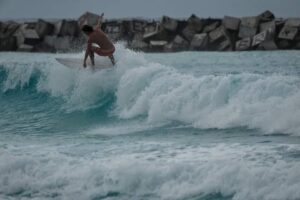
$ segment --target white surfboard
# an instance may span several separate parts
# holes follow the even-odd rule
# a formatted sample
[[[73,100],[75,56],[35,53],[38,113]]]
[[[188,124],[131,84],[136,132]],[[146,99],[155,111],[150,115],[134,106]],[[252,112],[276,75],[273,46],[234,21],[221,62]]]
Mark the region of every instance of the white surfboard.
[[[72,69],[79,69],[83,68],[83,59],[77,58],[56,58],[57,61],[61,64]],[[101,60],[95,59],[95,66],[92,66],[89,58],[87,61],[87,68],[93,69],[95,70],[99,70],[106,69],[114,67],[113,66],[109,59],[105,60]]]

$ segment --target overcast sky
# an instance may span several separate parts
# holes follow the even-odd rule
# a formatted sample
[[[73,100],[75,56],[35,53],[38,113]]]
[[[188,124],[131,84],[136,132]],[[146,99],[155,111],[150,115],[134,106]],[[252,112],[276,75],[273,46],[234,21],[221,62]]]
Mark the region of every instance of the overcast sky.
[[[251,16],[259,14],[267,9],[272,11],[276,17],[300,17],[300,0],[0,0],[0,19],[15,18],[77,18],[86,11],[98,13],[104,12],[106,18],[136,17],[157,18],[166,15],[179,18],[188,17],[193,13],[201,17],[223,17],[224,15],[239,16]]]

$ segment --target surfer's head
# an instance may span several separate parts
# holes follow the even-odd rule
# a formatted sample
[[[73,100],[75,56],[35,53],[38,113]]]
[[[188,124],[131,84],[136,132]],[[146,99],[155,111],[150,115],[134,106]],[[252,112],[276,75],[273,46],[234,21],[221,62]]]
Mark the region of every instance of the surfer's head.
[[[86,25],[85,25],[80,29],[87,35],[88,35],[94,31],[92,26]]]

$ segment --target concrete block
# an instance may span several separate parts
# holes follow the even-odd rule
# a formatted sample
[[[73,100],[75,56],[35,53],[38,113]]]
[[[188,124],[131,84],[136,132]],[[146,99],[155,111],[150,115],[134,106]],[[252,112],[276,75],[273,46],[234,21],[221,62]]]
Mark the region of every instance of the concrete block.
[[[123,31],[123,27],[121,22],[119,21],[112,21],[108,23],[106,23],[105,30],[105,31],[109,36],[112,40],[118,40],[122,38]]]
[[[219,27],[220,23],[221,22],[216,21],[216,22],[211,23],[205,26],[202,32],[204,33],[208,33],[214,30],[218,27]]]
[[[156,40],[158,41],[154,40],[151,40],[149,45],[149,49],[150,51],[154,51],[156,52],[156,51],[160,52],[165,51],[166,46],[168,43],[169,42],[162,40],[160,41]]]
[[[178,21],[175,19],[165,16],[163,16],[161,22],[161,26],[165,29],[169,31],[174,32],[177,30],[178,25]]]
[[[130,41],[128,45],[131,49],[140,50],[147,50],[148,46],[148,44],[147,43],[143,41],[143,34],[139,33],[138,33],[136,34],[135,34],[132,40],[133,41]]]
[[[300,28],[300,18],[288,18],[286,22],[285,21],[285,26],[291,27],[295,27]]]
[[[132,41],[129,46],[131,49],[140,50],[147,50],[148,46],[148,44],[141,40],[132,40]]]
[[[186,27],[183,29],[182,34],[188,41],[190,41],[192,40],[194,35],[202,30],[205,24],[203,20],[194,15],[193,15],[188,19],[187,23],[188,23]]]
[[[172,42],[167,45],[166,44],[165,50],[168,51],[180,51],[187,50],[189,48],[189,44],[187,40],[186,40],[182,37],[180,35],[176,35],[176,36]]]
[[[186,26],[186,28],[184,28],[183,32],[182,30],[182,35],[189,41],[190,41],[194,38],[193,37],[196,33],[195,29],[191,26]]]
[[[44,38],[47,35],[51,35],[54,31],[54,27],[55,29],[54,25],[41,19],[39,19],[36,25],[35,29],[40,38]]]
[[[24,27],[20,27],[16,33],[15,34],[15,35],[17,39],[17,45],[20,46],[23,44],[32,45],[34,46],[40,42],[40,39],[36,31],[32,29],[25,29]]]
[[[176,35],[175,40],[174,38],[173,43],[181,47],[187,47],[189,45],[188,41],[184,39],[184,38],[179,35]]]
[[[222,23],[225,28],[230,30],[237,31],[239,30],[239,27],[241,20],[238,18],[227,16],[226,15],[223,19]]]
[[[17,29],[18,30],[20,26],[21,25],[13,21],[8,21],[10,22],[2,23],[1,22],[0,33],[0,38],[2,38],[9,37],[16,33]]]
[[[53,36],[46,36],[44,39],[44,43],[48,45],[58,51],[69,51],[71,49],[72,39],[70,36],[61,37]]]
[[[259,44],[258,49],[261,50],[278,50],[277,44],[273,41],[275,40],[270,40],[266,41],[263,41],[263,42]]]
[[[223,26],[222,26],[218,27],[218,28],[214,30],[209,33],[209,42],[212,43],[217,42],[225,38],[226,36],[226,34]]]
[[[155,32],[159,30],[159,24],[155,22],[151,22],[153,23],[147,23],[144,29],[144,34],[147,34]]]
[[[259,22],[259,18],[257,17],[243,17],[245,18],[241,18],[241,22],[239,31],[239,35],[238,35],[240,38],[253,37],[257,32]]]
[[[218,44],[216,48],[217,51],[231,51],[232,50],[231,46],[231,42],[227,39],[223,41]]]
[[[242,51],[251,49],[251,39],[249,36],[248,38],[244,38],[236,42],[236,50],[238,51]]]
[[[258,45],[266,41],[271,39],[270,36],[269,31],[267,30],[265,31],[264,31],[258,34],[253,37],[252,45],[253,47]]]
[[[282,39],[278,41],[277,44],[279,49],[290,49],[292,46],[292,42],[293,41],[289,40]]]
[[[298,32],[298,29],[294,27],[284,26],[280,32],[278,38],[282,39],[293,40],[294,40],[294,39],[296,36]]]
[[[23,44],[19,46],[17,50],[17,51],[22,52],[32,52],[34,48],[34,46],[25,44]]]
[[[298,42],[295,46],[296,51],[297,50],[300,50],[300,42]]]
[[[78,23],[81,28],[84,25],[88,25],[93,26],[97,25],[98,21],[100,17],[101,16],[94,13],[88,12],[85,13],[81,16],[78,18]]]
[[[77,21],[73,20],[62,20],[62,22],[59,33],[58,32],[58,36],[75,36],[75,37],[79,35],[80,29]]]
[[[276,25],[275,21],[271,21],[269,22],[261,23],[259,26],[259,32],[262,32],[267,31],[271,34],[275,34],[276,30]]]
[[[192,40],[190,45],[191,47],[191,49],[198,50],[200,50],[205,49],[208,43],[208,35],[207,33],[204,33],[200,34],[195,34]]]
[[[258,16],[261,22],[265,22],[274,20],[275,18],[275,16],[271,11],[267,10]]]
[[[146,27],[147,22],[143,20],[133,20],[132,23],[132,30],[133,32],[137,32],[141,33],[144,32],[144,28]]]
[[[164,46],[169,42],[165,41],[161,40],[163,41],[156,41],[152,40],[154,41],[150,41],[150,45],[153,46]]]
[[[201,19],[195,15],[194,14],[190,16],[187,21],[188,25],[188,26],[192,27],[193,30],[195,30],[195,32],[201,32],[203,29],[205,25],[205,20]]]
[[[169,37],[170,37],[168,33],[164,30],[159,31],[159,30],[156,31],[151,33],[147,33],[143,35],[143,41],[144,41],[148,43],[150,43],[148,42],[152,40],[154,41],[158,40],[159,41],[170,41]]]
[[[12,36],[8,36],[6,37],[0,38],[0,51],[15,51],[17,48],[17,41],[16,37],[11,35]]]

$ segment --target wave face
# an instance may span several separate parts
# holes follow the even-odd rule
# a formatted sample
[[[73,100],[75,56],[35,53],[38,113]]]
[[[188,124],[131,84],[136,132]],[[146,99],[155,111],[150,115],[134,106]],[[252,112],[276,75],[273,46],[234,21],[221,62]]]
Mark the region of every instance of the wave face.
[[[140,53],[136,53],[125,49],[119,44],[117,56],[118,62],[117,68],[95,72],[88,70],[73,70],[62,66],[55,61],[54,56],[45,54],[30,56],[23,54],[14,58],[15,54],[6,53],[1,60],[1,86],[2,96],[8,93],[13,93],[18,96],[21,91],[31,90],[38,95],[46,95],[50,98],[58,98],[64,100],[58,105],[63,112],[88,111],[95,109],[109,116],[113,116],[122,119],[134,119],[142,117],[150,124],[167,124],[177,122],[202,129],[224,129],[240,127],[246,127],[252,129],[259,129],[266,133],[285,133],[299,135],[300,131],[300,88],[299,69],[291,63],[285,70],[281,58],[276,60],[274,54],[271,58],[263,54],[261,59],[267,58],[266,64],[259,66],[254,63],[252,67],[249,60],[256,58],[256,54],[243,58],[244,54],[227,58],[223,54],[224,65],[218,61],[210,63],[213,57],[223,56],[215,53],[204,59],[201,65],[201,57],[196,60],[195,53],[184,53],[177,55],[167,55],[168,59],[161,55],[155,58],[155,54],[148,57]],[[56,57],[79,57],[83,54],[71,55],[56,55]],[[232,66],[227,68],[230,58]],[[241,60],[245,61],[246,66],[244,66]]]

